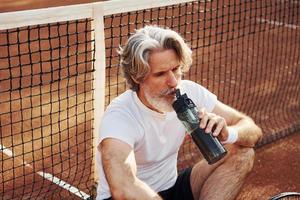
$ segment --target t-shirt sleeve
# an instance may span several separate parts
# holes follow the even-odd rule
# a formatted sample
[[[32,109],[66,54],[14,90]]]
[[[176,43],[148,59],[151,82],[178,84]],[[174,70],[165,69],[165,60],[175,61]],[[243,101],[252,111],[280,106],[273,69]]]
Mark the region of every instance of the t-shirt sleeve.
[[[134,148],[134,146],[138,141],[141,136],[141,132],[139,130],[138,126],[132,116],[123,112],[111,111],[113,112],[106,112],[104,115],[100,124],[99,133],[99,140],[98,144],[99,144],[106,138],[112,138],[120,140],[128,144],[133,148]]]
[[[217,96],[208,90],[204,87],[194,82],[190,81],[186,81],[186,89],[185,87],[188,96],[189,96],[197,106],[199,108],[205,107],[203,108],[205,108],[207,112],[212,112],[218,100],[217,101]]]

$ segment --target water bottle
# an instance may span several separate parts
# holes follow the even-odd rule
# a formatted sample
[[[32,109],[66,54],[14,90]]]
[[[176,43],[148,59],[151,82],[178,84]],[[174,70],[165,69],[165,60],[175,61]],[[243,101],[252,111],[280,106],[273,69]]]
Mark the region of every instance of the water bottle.
[[[209,164],[213,164],[225,156],[227,152],[226,150],[217,138],[212,135],[212,133],[205,133],[206,130],[199,128],[200,120],[198,116],[198,111],[196,106],[190,98],[188,98],[186,94],[181,95],[179,89],[176,89],[176,99],[172,105],[177,114],[178,119],[182,122],[186,129],[186,130],[191,136],[196,145],[199,149],[203,156]]]

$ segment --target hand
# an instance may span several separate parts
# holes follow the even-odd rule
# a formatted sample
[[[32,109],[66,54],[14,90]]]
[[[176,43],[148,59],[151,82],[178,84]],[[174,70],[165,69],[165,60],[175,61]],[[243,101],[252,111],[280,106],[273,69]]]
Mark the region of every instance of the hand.
[[[198,115],[201,120],[200,124],[200,128],[204,129],[206,133],[212,133],[214,137],[217,137],[222,141],[226,140],[227,136],[228,138],[228,133],[227,126],[226,122],[224,118],[213,113],[210,113],[206,112],[205,108],[200,109],[200,110]]]

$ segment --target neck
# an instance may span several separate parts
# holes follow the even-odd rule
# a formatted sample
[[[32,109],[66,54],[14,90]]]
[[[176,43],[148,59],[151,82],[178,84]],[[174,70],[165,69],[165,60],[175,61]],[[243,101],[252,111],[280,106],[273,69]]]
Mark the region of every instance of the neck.
[[[145,92],[143,92],[140,90],[138,90],[137,93],[137,95],[140,100],[144,105],[150,109],[155,111],[159,113],[165,113],[161,111],[154,107],[147,99],[144,93]]]

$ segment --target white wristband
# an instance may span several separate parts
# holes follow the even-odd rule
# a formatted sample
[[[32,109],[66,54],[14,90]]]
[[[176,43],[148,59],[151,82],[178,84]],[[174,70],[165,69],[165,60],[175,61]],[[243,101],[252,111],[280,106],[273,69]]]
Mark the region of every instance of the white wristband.
[[[232,144],[236,142],[238,138],[238,131],[235,129],[231,127],[227,127],[228,131],[228,138],[224,141],[221,142],[224,144]]]

